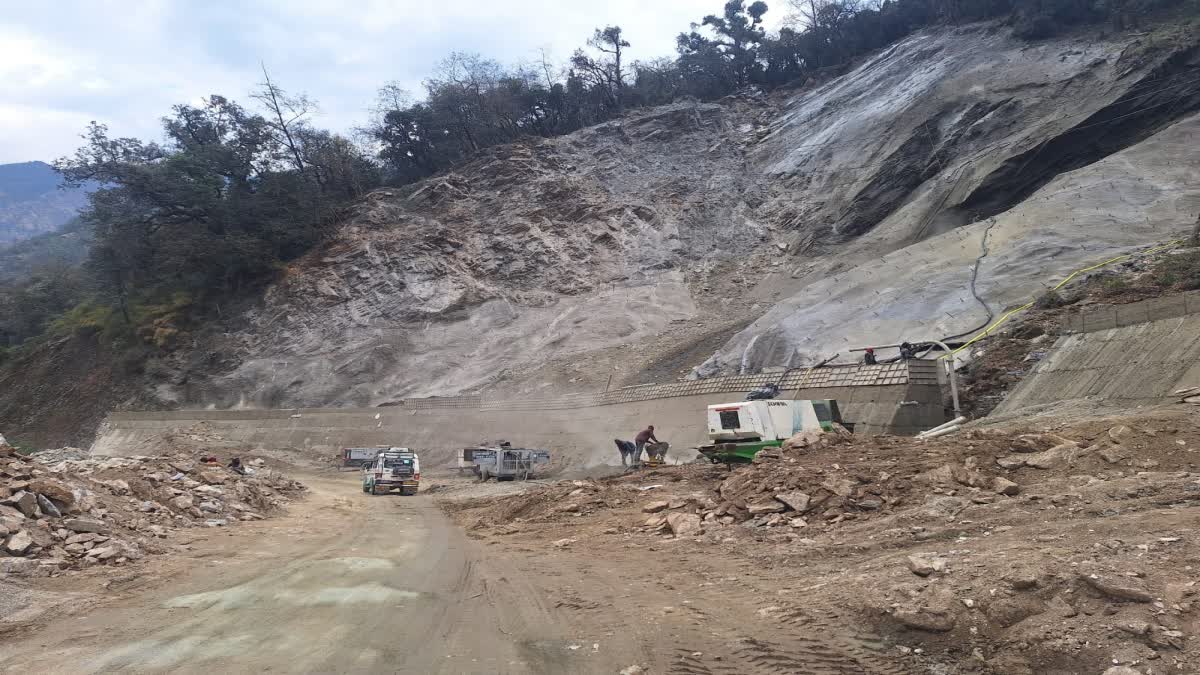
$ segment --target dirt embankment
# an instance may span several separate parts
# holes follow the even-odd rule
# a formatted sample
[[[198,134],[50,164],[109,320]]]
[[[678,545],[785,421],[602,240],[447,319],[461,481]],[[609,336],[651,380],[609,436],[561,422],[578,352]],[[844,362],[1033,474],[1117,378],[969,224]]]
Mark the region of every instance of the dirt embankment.
[[[809,654],[803,643],[816,629],[840,636],[839,656],[875,672],[1062,673],[1100,673],[1117,664],[1142,673],[1190,673],[1200,658],[1200,592],[1194,565],[1200,550],[1192,528],[1200,509],[1200,422],[1193,406],[1169,406],[1128,418],[1044,421],[1039,427],[1009,425],[926,442],[886,437],[861,439],[830,436],[761,458],[755,464],[730,471],[706,464],[673,467],[597,481],[567,481],[526,493],[448,507],[477,536],[584,556],[636,549],[639,569],[691,569],[706,584],[719,584],[709,572],[733,566],[743,570],[735,584],[759,609],[741,619],[745,639],[771,643],[775,654]],[[679,657],[677,672],[708,672],[739,663],[737,652],[705,651],[698,656]],[[869,659],[850,644],[871,645]]]

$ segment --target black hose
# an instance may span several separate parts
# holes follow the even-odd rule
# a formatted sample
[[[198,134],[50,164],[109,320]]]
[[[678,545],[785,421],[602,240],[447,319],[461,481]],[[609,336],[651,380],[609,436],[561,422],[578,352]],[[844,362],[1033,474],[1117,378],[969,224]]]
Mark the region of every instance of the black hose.
[[[977,257],[972,273],[970,284],[970,292],[984,309],[987,315],[987,319],[978,326],[961,333],[944,337],[941,341],[946,342],[969,335],[973,334],[989,326],[994,318],[994,313],[986,301],[977,292],[976,284],[982,260],[989,254],[988,247],[988,240],[991,229],[995,226],[997,221],[993,218],[991,223],[985,230],[981,245],[981,254]]]

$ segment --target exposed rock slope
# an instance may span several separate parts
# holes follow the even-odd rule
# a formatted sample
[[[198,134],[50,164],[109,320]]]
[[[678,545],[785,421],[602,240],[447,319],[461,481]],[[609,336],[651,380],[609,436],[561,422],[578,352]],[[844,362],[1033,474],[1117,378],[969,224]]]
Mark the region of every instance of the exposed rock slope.
[[[200,337],[206,356],[183,365],[192,373],[157,387],[161,402],[282,405],[375,404],[403,396],[455,393],[544,375],[537,365],[603,363],[580,377],[588,388],[602,387],[619,359],[681,352],[688,336],[717,326],[762,316],[703,365],[702,374],[803,362],[855,343],[931,337],[967,330],[987,317],[969,291],[973,263],[988,242],[977,290],[993,310],[1025,297],[1061,270],[1162,238],[1195,217],[1200,195],[1194,176],[1200,161],[1186,150],[1194,140],[1200,99],[1196,38],[1183,28],[1106,38],[1076,37],[1031,45],[1010,38],[1006,29],[987,25],[915,34],[839,78],[788,97],[729,99],[716,104],[676,103],[559,138],[494,149],[454,172],[406,189],[377,192],[366,200],[332,243],[297,264],[237,326]],[[617,385],[636,376],[622,371]]]

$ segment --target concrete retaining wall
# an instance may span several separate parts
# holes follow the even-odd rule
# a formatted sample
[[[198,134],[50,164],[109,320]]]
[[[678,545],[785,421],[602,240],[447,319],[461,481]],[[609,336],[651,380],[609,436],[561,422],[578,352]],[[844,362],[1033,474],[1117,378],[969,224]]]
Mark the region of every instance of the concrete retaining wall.
[[[993,414],[1004,415],[1027,407],[1074,399],[1090,399],[1127,403],[1132,406],[1170,402],[1178,398],[1172,392],[1191,386],[1200,386],[1200,313],[1102,330],[1084,332],[1061,337],[1047,355]],[[1133,304],[1124,306],[1133,316],[1142,309]],[[1151,308],[1164,306],[1157,302]]]
[[[191,410],[111,414],[102,426],[92,450],[98,454],[118,455],[149,451],[145,445],[170,433],[185,432],[200,425],[231,446],[309,449],[333,454],[339,447],[396,444],[421,449],[434,463],[449,462],[457,449],[487,439],[505,438],[522,445],[551,448],[570,465],[584,466],[612,462],[617,458],[613,438],[630,438],[647,424],[655,424],[659,437],[681,450],[704,442],[706,405],[743,399],[744,392],[772,378],[758,375],[632,388],[606,393],[538,400],[488,401],[470,397],[407,400],[390,407],[286,410]],[[783,383],[821,385],[785,390],[785,397],[838,399],[846,419],[857,424],[856,432],[912,434],[945,421],[936,365],[931,360],[876,366],[845,366],[790,373]],[[607,396],[612,402],[596,404]]]
[[[1171,318],[1176,318],[1200,313],[1200,292],[1191,292],[1159,298],[1155,298],[1128,304],[1097,308],[1086,308],[1069,314],[1063,321],[1063,328],[1071,332],[1094,332]]]

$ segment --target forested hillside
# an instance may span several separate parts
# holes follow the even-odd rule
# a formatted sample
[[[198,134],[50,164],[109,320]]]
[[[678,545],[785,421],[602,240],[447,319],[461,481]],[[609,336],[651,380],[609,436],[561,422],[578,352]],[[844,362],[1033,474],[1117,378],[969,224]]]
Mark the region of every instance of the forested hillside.
[[[13,243],[56,230],[75,217],[87,202],[86,190],[78,189],[60,190],[61,176],[49,165],[41,161],[0,165],[0,252]]]

